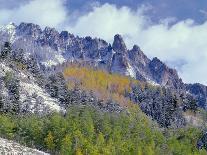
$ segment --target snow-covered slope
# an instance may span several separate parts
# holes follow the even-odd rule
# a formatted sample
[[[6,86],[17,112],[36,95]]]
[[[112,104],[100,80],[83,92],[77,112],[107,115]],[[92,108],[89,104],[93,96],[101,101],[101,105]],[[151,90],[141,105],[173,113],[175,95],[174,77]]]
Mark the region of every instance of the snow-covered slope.
[[[8,72],[9,73],[12,74],[15,78],[19,80],[19,90],[21,109],[28,112],[43,114],[50,111],[56,111],[58,112],[62,110],[57,99],[50,97],[50,96],[46,91],[46,90],[38,85],[35,79],[32,75],[32,74],[25,70],[21,70],[15,69],[16,68],[10,66],[7,61],[3,61],[1,62],[0,63],[0,79],[2,79],[0,82],[2,94],[4,95],[3,98],[8,100],[9,98],[9,92],[5,85],[4,78]]]
[[[29,148],[21,145],[15,142],[11,141],[1,138],[0,139],[0,154],[3,155],[48,155],[50,154],[39,151],[38,150]]]

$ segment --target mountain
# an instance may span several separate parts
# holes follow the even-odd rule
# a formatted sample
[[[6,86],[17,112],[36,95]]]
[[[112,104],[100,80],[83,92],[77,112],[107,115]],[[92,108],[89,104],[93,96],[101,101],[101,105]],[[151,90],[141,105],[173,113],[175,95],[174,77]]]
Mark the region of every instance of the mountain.
[[[61,63],[65,61],[84,61],[89,63],[103,68],[110,72],[114,73],[118,73],[123,75],[127,75],[135,78],[147,81],[151,81],[157,84],[174,87],[177,88],[182,87],[182,80],[180,80],[175,70],[169,68],[157,58],[150,60],[144,54],[136,44],[131,50],[128,50],[124,42],[122,37],[119,35],[115,35],[113,44],[111,45],[105,41],[97,38],[93,39],[90,37],[81,38],[77,36],[77,37],[71,34],[66,31],[60,33],[53,28],[46,27],[44,30],[41,30],[40,26],[34,24],[28,23],[22,23],[18,26],[16,26],[12,23],[4,28],[1,28],[0,35],[2,44],[6,41],[11,42],[14,48],[21,48],[25,51],[35,54],[41,64],[46,66],[50,66],[55,65]]]
[[[135,45],[132,50],[128,50],[124,42],[122,37],[119,35],[115,35],[113,44],[111,45],[105,41],[100,39],[88,37],[82,38],[75,36],[71,34],[66,31],[59,32],[53,28],[46,27],[44,30],[41,30],[40,26],[30,23],[22,23],[18,26],[12,23],[1,29],[0,34],[1,40],[1,44],[7,41],[11,42],[14,48],[21,48],[27,52],[35,54],[41,64],[46,66],[50,66],[58,64],[67,61],[84,61],[99,67],[103,68],[112,73],[117,73],[130,76],[140,80],[144,80],[165,86],[169,86],[178,89],[183,87],[182,80],[178,76],[176,71],[169,68],[157,58],[151,60],[147,58],[137,45]]]
[[[148,82],[152,84],[163,86],[175,89],[179,91],[182,90],[186,91],[192,94],[197,100],[202,108],[206,108],[206,98],[207,94],[205,90],[202,85],[198,85],[186,84],[183,83],[176,70],[170,68],[156,57],[151,60],[146,56],[140,48],[136,45],[130,50],[128,50],[125,44],[121,35],[115,35],[114,40],[112,45],[101,39],[88,37],[82,38],[69,33],[66,31],[59,32],[53,28],[46,27],[43,31],[38,24],[37,25],[30,23],[22,23],[17,26],[13,23],[10,23],[9,25],[0,28],[0,45],[2,45],[7,41],[11,42],[13,48],[20,48],[24,50],[28,54],[34,55],[37,59],[38,63],[46,68],[67,62],[78,62],[85,63],[90,65],[107,71],[113,73],[117,73],[123,75],[129,76],[139,80]],[[195,91],[200,88],[200,91]]]
[[[150,136],[150,148],[146,150],[155,150],[159,152],[173,154],[175,148],[171,144],[181,144],[180,152],[186,149],[186,143],[182,144],[182,139],[194,139],[186,141],[189,148],[186,154],[196,149],[194,135],[199,144],[197,148],[205,148],[205,136],[201,137],[201,128],[205,128],[206,124],[207,94],[207,87],[201,84],[185,84],[179,76],[176,70],[169,67],[156,57],[151,60],[147,57],[138,45],[134,45],[132,49],[127,49],[126,45],[121,35],[118,34],[114,36],[114,40],[112,44],[98,38],[84,37],[75,36],[66,31],[58,32],[56,29],[48,27],[42,30],[40,26],[32,23],[22,23],[18,26],[13,23],[0,28],[0,44],[1,48],[0,57],[0,120],[4,125],[0,127],[0,136],[10,139],[14,139],[31,147],[35,146],[36,148],[50,152],[54,154],[62,152],[71,152],[76,153],[80,151],[99,152],[114,150],[119,152],[126,151],[139,152],[137,145],[137,140],[141,139],[140,143],[142,146],[141,152],[145,152],[145,146],[149,141]],[[125,147],[128,142],[133,145],[132,148]],[[161,147],[166,145],[170,148],[166,150]],[[144,132],[146,142],[142,142]],[[118,147],[114,149],[107,146],[108,145]],[[106,146],[106,150],[101,150],[102,146]],[[157,137],[161,136],[159,142],[157,141]],[[187,132],[184,135],[182,129]],[[159,144],[157,150],[154,148]],[[119,147],[125,150],[118,150]],[[146,132],[141,128],[146,128]],[[92,146],[97,146],[93,150]]]

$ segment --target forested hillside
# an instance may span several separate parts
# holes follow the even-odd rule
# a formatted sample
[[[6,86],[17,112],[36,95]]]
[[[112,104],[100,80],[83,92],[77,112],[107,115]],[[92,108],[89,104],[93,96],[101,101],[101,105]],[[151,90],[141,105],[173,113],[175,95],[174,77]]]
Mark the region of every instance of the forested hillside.
[[[203,155],[207,153],[205,150],[198,150],[196,147],[197,141],[201,135],[202,131],[193,127],[188,127],[177,129],[160,129],[157,124],[153,122],[135,106],[131,109],[129,109],[130,113],[104,113],[96,110],[96,109],[86,106],[71,106],[68,110],[65,116],[55,113],[45,116],[29,115],[19,116],[4,114],[0,114],[0,119],[1,123],[0,128],[0,136],[6,138],[15,140],[30,147],[34,147],[43,150],[52,154],[60,154],[62,155],[75,154],[79,155],[84,154],[96,155],[101,154],[107,155],[126,154],[151,155],[163,154],[168,155],[172,154],[181,155],[196,155],[201,154]]]

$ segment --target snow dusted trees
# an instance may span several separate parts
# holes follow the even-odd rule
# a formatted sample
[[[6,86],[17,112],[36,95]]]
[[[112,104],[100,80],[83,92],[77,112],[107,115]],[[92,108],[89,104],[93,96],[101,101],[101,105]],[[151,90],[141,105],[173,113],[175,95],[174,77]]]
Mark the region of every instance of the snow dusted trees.
[[[10,72],[6,72],[6,74],[4,78],[5,85],[8,90],[9,100],[10,103],[8,111],[12,112],[13,113],[18,114],[20,111],[20,105],[19,98],[20,100],[19,87],[19,80],[15,78],[14,77],[12,73]]]
[[[9,42],[5,42],[3,49],[1,51],[0,57],[4,59],[4,58],[8,58],[11,53],[12,48],[11,50],[11,44]]]
[[[68,104],[68,100],[69,94],[67,86],[65,82],[65,80],[62,73],[58,73],[53,75],[52,75],[48,77],[47,83],[46,85],[46,89],[49,93],[51,96],[52,97],[57,98],[60,102],[62,104]]]

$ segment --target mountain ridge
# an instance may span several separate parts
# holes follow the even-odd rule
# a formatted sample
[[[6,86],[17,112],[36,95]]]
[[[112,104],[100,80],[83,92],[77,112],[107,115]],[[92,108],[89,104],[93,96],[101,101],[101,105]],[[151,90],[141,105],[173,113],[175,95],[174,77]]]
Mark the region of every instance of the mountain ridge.
[[[132,70],[136,70],[134,67],[130,72],[131,63],[136,63],[130,61],[133,61],[132,55],[130,58],[128,55],[129,52],[136,54],[137,58],[145,63],[144,67],[149,62],[149,58],[143,53],[140,48],[136,45],[130,50],[128,50],[121,35],[114,35],[114,41],[112,45],[101,39],[88,37],[82,38],[71,34],[66,31],[59,32],[53,28],[46,27],[43,31],[40,26],[30,23],[22,23],[18,26],[12,23],[6,26],[7,31],[9,36],[6,36],[4,42],[9,40],[13,45],[15,47],[17,43],[22,42],[22,37],[26,38],[29,42],[31,38],[33,42],[37,46],[44,46],[49,47],[55,51],[61,53],[66,61],[73,58],[76,59],[85,59],[86,61],[90,58],[91,59],[95,59],[95,61],[101,61],[101,63],[104,63],[104,60],[108,62],[112,59],[115,60],[119,59],[121,64],[117,64],[114,61],[114,65],[110,66],[111,72],[116,72],[116,67],[123,70],[123,74],[132,76],[132,77],[136,78]],[[149,79],[150,80],[155,81],[149,74],[145,79]],[[109,56],[109,58],[105,57],[103,56]],[[142,53],[142,56],[138,54]],[[138,73],[142,75],[142,72]],[[164,82],[163,85],[167,85]],[[162,83],[157,83],[160,84]],[[57,61],[58,64],[58,60]]]
[[[183,91],[190,92],[196,98],[202,108],[206,108],[206,101],[207,92],[203,89],[204,85],[198,85],[199,89],[203,92],[195,91],[195,84],[185,84],[179,76],[176,70],[170,68],[156,57],[151,60],[146,56],[139,46],[134,45],[132,49],[128,50],[121,35],[115,35],[114,40],[112,45],[101,39],[97,38],[91,38],[90,36],[84,37],[75,36],[67,31],[63,31],[59,33],[55,28],[46,27],[42,30],[40,26],[32,23],[22,23],[17,26],[13,23],[12,23],[0,29],[0,37],[2,38],[0,42],[1,46],[5,41],[11,41],[13,48],[21,48],[29,54],[35,55],[40,65],[46,67],[46,68],[67,62],[71,62],[75,61],[80,62],[86,62],[91,65],[102,69],[112,73],[117,73],[123,75],[132,77],[139,80],[148,82],[152,84],[157,85],[168,87],[180,91],[185,90]]]

